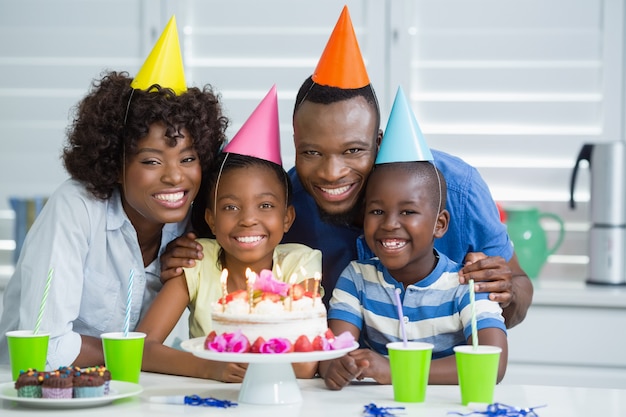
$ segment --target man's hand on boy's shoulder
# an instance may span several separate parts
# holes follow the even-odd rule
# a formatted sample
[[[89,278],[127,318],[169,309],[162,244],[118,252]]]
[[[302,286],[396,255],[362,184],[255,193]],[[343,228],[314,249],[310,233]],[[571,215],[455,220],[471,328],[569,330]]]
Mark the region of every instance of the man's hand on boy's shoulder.
[[[160,256],[161,272],[161,282],[164,283],[172,278],[181,276],[183,273],[183,267],[191,267],[195,266],[195,260],[201,260],[203,257],[203,248],[196,240],[197,236],[193,232],[189,232],[177,238],[167,244],[165,252]]]
[[[474,279],[476,292],[489,292],[491,300],[499,303],[502,308],[506,308],[511,302],[513,295],[512,272],[506,260],[501,257],[489,257],[482,253],[469,253],[466,257],[464,266],[459,272],[459,282],[466,285],[470,279]]]

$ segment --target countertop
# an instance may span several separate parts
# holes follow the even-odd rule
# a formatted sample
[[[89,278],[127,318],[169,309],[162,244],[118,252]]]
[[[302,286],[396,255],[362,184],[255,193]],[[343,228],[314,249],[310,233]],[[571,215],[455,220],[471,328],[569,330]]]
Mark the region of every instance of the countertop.
[[[584,282],[575,282],[563,280],[533,280],[534,290],[533,301],[532,305],[555,306],[592,307],[609,308],[617,308],[622,309],[626,308],[626,285],[610,285],[588,284]]]

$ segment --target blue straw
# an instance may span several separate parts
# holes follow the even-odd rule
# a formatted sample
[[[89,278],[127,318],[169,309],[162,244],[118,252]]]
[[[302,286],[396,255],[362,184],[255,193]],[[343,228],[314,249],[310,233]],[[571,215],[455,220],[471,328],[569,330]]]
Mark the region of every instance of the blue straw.
[[[407,344],[407,339],[405,325],[404,320],[404,316],[402,307],[402,303],[400,298],[400,294],[401,290],[397,287],[395,290],[395,295],[396,303],[400,325],[402,335],[403,343],[406,348]]]

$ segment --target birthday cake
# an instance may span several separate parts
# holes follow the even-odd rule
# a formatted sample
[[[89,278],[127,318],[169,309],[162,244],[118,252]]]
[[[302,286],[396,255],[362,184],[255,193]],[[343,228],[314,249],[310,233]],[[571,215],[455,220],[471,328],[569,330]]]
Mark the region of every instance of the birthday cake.
[[[309,352],[315,350],[327,350],[345,347],[352,345],[354,338],[349,334],[336,338],[328,328],[326,310],[319,293],[317,279],[311,292],[301,284],[290,284],[277,280],[270,271],[264,270],[255,278],[254,283],[248,290],[240,290],[225,295],[217,302],[212,305],[212,331],[205,339],[205,349],[221,352],[268,353]]]

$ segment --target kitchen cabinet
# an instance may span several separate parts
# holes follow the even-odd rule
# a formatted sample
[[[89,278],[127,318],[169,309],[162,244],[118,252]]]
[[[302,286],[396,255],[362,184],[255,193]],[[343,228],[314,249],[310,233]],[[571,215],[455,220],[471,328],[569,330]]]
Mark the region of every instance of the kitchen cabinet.
[[[509,366],[503,383],[517,383],[558,385],[626,388],[626,356],[623,349],[626,344],[626,286],[606,286],[590,285],[580,282],[536,281],[533,303],[524,322],[509,331]]]

